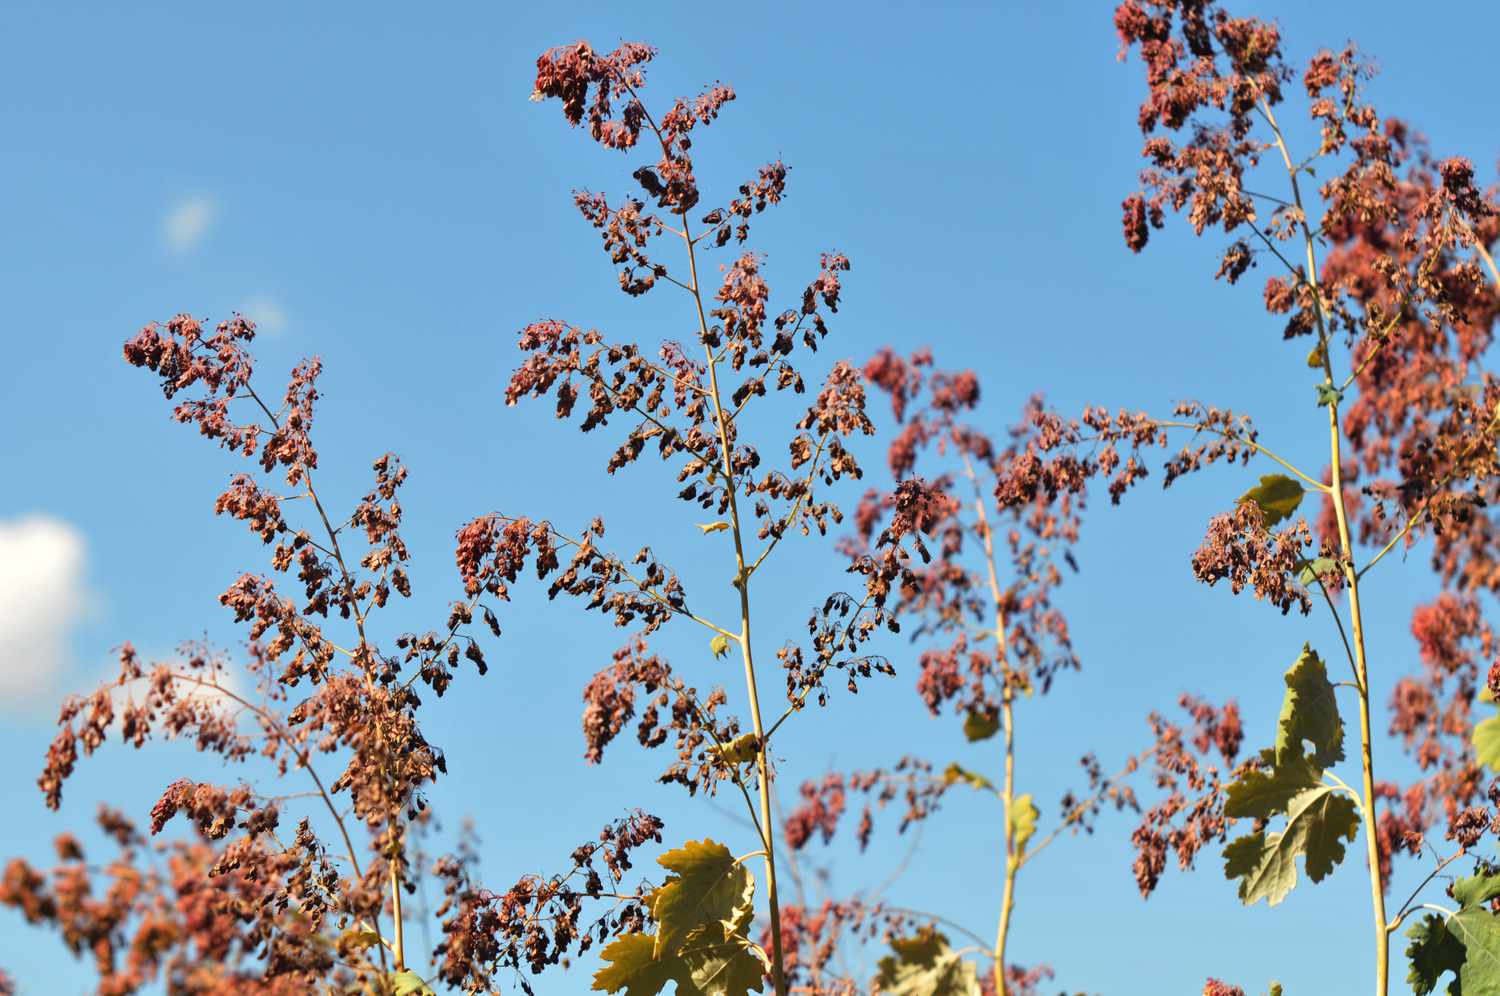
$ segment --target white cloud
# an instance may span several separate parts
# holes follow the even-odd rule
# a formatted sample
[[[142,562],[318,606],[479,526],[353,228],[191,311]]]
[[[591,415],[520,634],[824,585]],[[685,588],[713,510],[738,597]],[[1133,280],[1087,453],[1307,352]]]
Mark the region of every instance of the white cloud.
[[[71,628],[85,617],[90,607],[90,596],[84,584],[85,543],[81,534],[67,523],[48,517],[38,516],[0,522],[0,706],[28,704],[51,692],[70,661],[68,640]]]
[[[238,309],[243,316],[256,324],[257,330],[265,334],[274,335],[282,333],[287,327],[288,318],[285,311],[277,300],[265,294],[258,294],[247,300],[243,306]]]
[[[218,212],[218,206],[215,200],[205,195],[192,195],[180,199],[171,206],[162,222],[162,236],[173,251],[184,252],[196,247],[216,219]]]

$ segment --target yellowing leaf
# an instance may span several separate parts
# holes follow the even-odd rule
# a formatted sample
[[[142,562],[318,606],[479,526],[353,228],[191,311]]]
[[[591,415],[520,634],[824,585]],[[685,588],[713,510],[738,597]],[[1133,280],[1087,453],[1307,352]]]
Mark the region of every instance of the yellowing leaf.
[[[763,951],[745,937],[735,934],[726,939],[713,927],[699,927],[689,934],[677,958],[682,967],[676,992],[680,996],[745,996],[749,991],[760,992],[769,967]]]
[[[1000,724],[997,717],[971,711],[966,717],[963,727],[964,734],[971,743],[986,740],[996,735],[1000,728]]]
[[[1318,369],[1323,367],[1326,357],[1326,350],[1324,345],[1320,343],[1307,355],[1306,362],[1307,367],[1314,369]]]
[[[338,936],[336,946],[341,952],[356,951],[377,945],[382,942],[382,937],[378,932],[360,929],[349,929]]]
[[[423,979],[409,969],[389,975],[388,981],[395,996],[436,996],[435,992],[427,985]]]
[[[700,529],[705,535],[730,529],[730,523],[726,521],[716,521],[709,523],[703,523],[697,524]]]
[[[1250,489],[1237,500],[1237,504],[1252,502],[1261,509],[1265,526],[1269,528],[1291,516],[1299,505],[1305,493],[1301,484],[1294,479],[1280,474],[1261,476],[1259,485]]]
[[[700,842],[692,841],[659,857],[658,863],[676,874],[655,893],[652,914],[658,925],[653,955],[658,958],[676,954],[686,936],[700,925],[717,924],[724,939],[734,934],[753,908],[753,879],[743,866],[735,863],[732,855],[722,844],[706,839]]]
[[[965,783],[976,789],[994,791],[994,785],[989,779],[980,774],[969,770],[955,762],[949,764],[943,774],[944,783],[950,785],[960,782]]]
[[[1476,725],[1472,734],[1472,740],[1475,747],[1477,761],[1493,770],[1500,771],[1500,715],[1489,717]]]
[[[729,649],[729,642],[728,638],[721,634],[711,637],[710,646],[711,651],[716,659],[724,657],[727,653]]]
[[[1015,798],[1010,809],[1009,816],[1010,827],[1015,844],[1016,855],[1023,854],[1027,844],[1034,834],[1039,813],[1029,793]]]
[[[722,762],[729,764],[744,763],[755,759],[758,753],[759,740],[754,733],[746,733],[721,746],[717,745],[709,748]]]
[[[601,959],[608,964],[594,974],[592,990],[612,993],[624,989],[627,996],[655,996],[673,979],[675,966],[670,962],[656,960],[653,955],[655,938],[647,934],[624,934],[603,949]]]

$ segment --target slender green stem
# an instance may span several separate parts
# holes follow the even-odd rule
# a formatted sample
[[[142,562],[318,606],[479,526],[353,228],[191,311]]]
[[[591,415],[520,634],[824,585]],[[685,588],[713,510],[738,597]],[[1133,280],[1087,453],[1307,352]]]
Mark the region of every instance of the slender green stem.
[[[1464,855],[1466,851],[1460,850],[1440,861],[1435,867],[1412,892],[1406,901],[1399,907],[1397,912],[1387,927],[1387,932],[1392,933],[1399,928],[1405,916],[1415,899],[1430,882],[1435,878],[1451,863]]]
[[[713,407],[726,497],[728,502],[736,565],[735,579],[740,601],[741,627],[738,635],[751,714],[753,732],[757,739],[756,765],[758,778],[760,821],[763,834],[767,897],[772,939],[772,980],[777,996],[785,996],[786,988],[775,858],[773,815],[771,809],[771,772],[753,659],[749,589],[742,523],[738,507],[734,456],[729,434],[729,419],[723,405],[718,376],[718,364],[708,344],[709,332],[696,260],[695,246],[685,214],[682,234],[688,256],[693,297],[708,363],[709,393]],[[657,130],[665,152],[671,153],[668,145]]]
[[[1183,428],[1209,432],[1239,443],[1268,458],[1277,463],[1318,492],[1330,493],[1330,486],[1318,480],[1258,442],[1231,431],[1222,430],[1192,422],[1178,420],[1156,419],[1151,424],[1163,428]]]
[[[1327,404],[1331,468],[1331,480],[1325,491],[1331,496],[1337,523],[1342,565],[1347,586],[1351,637],[1357,683],[1361,740],[1362,794],[1361,812],[1365,830],[1372,913],[1375,930],[1376,995],[1386,996],[1389,985],[1389,944],[1375,811],[1370,689],[1359,585],[1360,573],[1355,569],[1342,478],[1342,437],[1337,400]],[[1329,338],[1313,236],[1309,228],[1298,182],[1298,168],[1293,166],[1284,138],[1267,101],[1261,100],[1261,109],[1271,128],[1288,173],[1294,200],[1302,216],[1301,226],[1305,248],[1308,281],[1313,297],[1326,385],[1332,387],[1335,381],[1327,347]]]
[[[1005,862],[1000,913],[992,952],[994,959],[994,982],[997,996],[1007,996],[1005,971],[1008,934],[1014,910],[1016,880],[1023,862],[1015,832],[1015,760],[1013,692],[1008,672],[1007,622],[1004,597],[999,584],[992,533],[984,498],[972,461],[966,452],[963,456],[965,472],[975,489],[976,526],[984,548],[987,576],[994,616],[993,638],[996,646],[996,662],[1000,670],[1003,735],[1003,786],[1000,794],[1003,805],[1003,833]]]

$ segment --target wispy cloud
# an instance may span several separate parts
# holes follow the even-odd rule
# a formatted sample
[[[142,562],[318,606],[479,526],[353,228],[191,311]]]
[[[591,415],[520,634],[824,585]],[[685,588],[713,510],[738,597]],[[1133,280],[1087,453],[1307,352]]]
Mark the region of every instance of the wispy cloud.
[[[217,202],[209,196],[200,194],[181,198],[170,207],[162,222],[162,235],[169,248],[177,252],[184,252],[196,248],[217,218],[218,212]]]
[[[39,516],[0,521],[0,707],[29,705],[52,691],[71,661],[68,640],[72,628],[88,613],[90,599],[84,580],[86,549],[83,537],[73,526],[54,518]]]
[[[286,330],[288,322],[287,313],[278,301],[269,295],[258,294],[251,297],[238,309],[243,316],[254,322],[260,332],[272,335],[280,334]]]

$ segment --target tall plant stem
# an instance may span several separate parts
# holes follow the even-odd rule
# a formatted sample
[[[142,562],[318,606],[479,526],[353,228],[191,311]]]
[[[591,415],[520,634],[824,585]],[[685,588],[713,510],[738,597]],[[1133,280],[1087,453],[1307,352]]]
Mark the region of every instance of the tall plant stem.
[[[366,612],[353,593],[355,588],[354,577],[341,550],[338,537],[339,529],[334,527],[315,489],[311,470],[305,470],[303,480],[307,497],[312,501],[329,541],[329,548],[340,570],[340,581],[350,602],[355,620],[361,658],[373,649],[366,632]],[[401,817],[399,804],[390,816],[392,852],[388,859],[391,863],[389,878],[394,924],[392,953],[397,971],[404,970],[404,955],[401,893],[402,879],[400,870],[402,847],[399,830]],[[249,395],[279,430],[280,420],[253,388],[245,385]],[[368,668],[360,664],[366,687],[373,699],[375,691],[375,682]],[[384,727],[377,718],[374,724],[378,741],[385,743]],[[381,950],[380,955],[383,965],[385,953]]]
[[[394,856],[389,861],[389,874],[391,894],[393,899],[393,913],[394,925],[392,949],[397,972],[405,970],[404,957],[404,927],[402,910],[400,860]]]
[[[696,263],[695,244],[690,232],[688,216],[684,213],[682,236],[687,249],[691,279],[691,288],[706,354],[709,380],[734,547],[736,570],[734,583],[740,595],[740,646],[754,735],[757,743],[756,761],[761,831],[764,854],[768,908],[772,940],[772,979],[777,996],[786,995],[777,879],[775,861],[774,830],[767,739],[765,735],[753,659],[749,583],[741,519],[738,510],[732,448],[729,436],[729,420],[723,407],[717,372],[717,361],[708,343],[708,328]]]
[[[735,586],[739,592],[741,627],[738,635],[752,720],[752,729],[757,741],[756,764],[758,783],[760,836],[764,849],[768,910],[772,938],[771,969],[775,996],[787,996],[775,858],[774,828],[767,737],[764,729],[753,660],[749,590],[750,572],[747,568],[744,539],[737,501],[737,484],[729,435],[730,417],[724,409],[717,373],[717,360],[708,342],[709,332],[696,261],[695,241],[687,211],[682,211],[682,229],[669,229],[684,239],[690,271],[690,285],[683,285],[695,302],[700,334],[705,350],[712,402],[736,560]],[[627,79],[620,81],[643,110],[645,120],[668,159],[675,158],[672,146]]]
[[[1331,458],[1330,497],[1336,514],[1342,566],[1348,592],[1350,628],[1359,703],[1362,774],[1362,816],[1365,833],[1376,951],[1376,996],[1387,996],[1389,981],[1389,935],[1383,886],[1380,876],[1379,848],[1376,824],[1369,680],[1359,587],[1360,574],[1354,563],[1342,481],[1342,439],[1337,400],[1327,404]],[[1307,271],[1305,278],[1312,294],[1327,387],[1335,386],[1328,346],[1329,337],[1321,292],[1314,237],[1306,221],[1306,213],[1298,182],[1299,168],[1294,165],[1268,101],[1261,100],[1261,109],[1271,128],[1288,174],[1294,201],[1301,216],[1300,225],[1304,240]]]
[[[1350,635],[1355,657],[1361,740],[1363,818],[1367,849],[1372,907],[1376,937],[1377,995],[1384,996],[1388,991],[1389,947],[1384,892],[1379,870],[1380,864],[1376,823],[1369,679],[1358,577],[1353,565],[1349,530],[1342,488],[1340,460],[1341,439],[1336,405],[1330,405],[1330,433],[1333,462],[1332,479],[1334,490],[1333,503],[1335,509],[1348,594],[1350,618]]]
[[[971,458],[964,454],[965,472],[974,486],[979,531],[986,556],[987,577],[994,609],[994,634],[998,662],[1001,667],[1004,774],[1002,791],[1005,857],[1002,899],[994,946],[994,980],[997,996],[1006,996],[1005,963],[1008,934],[1014,908],[1015,884],[1022,862],[1017,850],[1013,819],[1015,750],[1014,746],[1013,693],[1007,672],[1008,650],[1006,632],[1007,624],[995,561],[993,538],[983,494]]]

